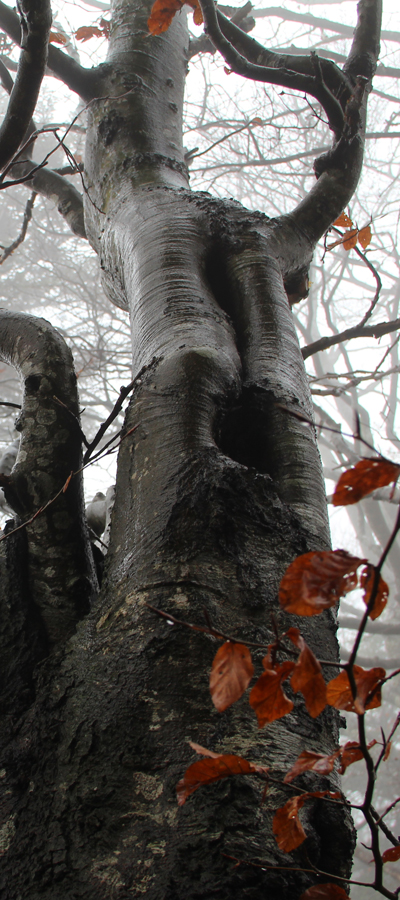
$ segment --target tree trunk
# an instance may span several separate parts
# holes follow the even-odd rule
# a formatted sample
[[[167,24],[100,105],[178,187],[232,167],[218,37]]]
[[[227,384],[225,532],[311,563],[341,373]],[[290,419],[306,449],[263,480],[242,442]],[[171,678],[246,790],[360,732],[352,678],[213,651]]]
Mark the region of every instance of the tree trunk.
[[[348,876],[353,837],[345,808],[320,801],[303,808],[307,842],[291,856],[279,852],[271,827],[273,813],[292,795],[280,782],[302,749],[331,753],[337,742],[337,715],[328,709],[313,721],[298,698],[291,714],[259,731],[246,697],[220,715],[211,704],[207,677],[217,645],[209,636],[165,623],[147,604],[202,626],[205,612],[216,629],[265,646],[288,624],[299,624],[313,651],[325,660],[337,660],[334,616],[329,612],[300,623],[277,609],[277,587],[286,567],[297,554],[330,546],[319,454],[312,429],[293,413],[312,416],[308,389],[285,288],[307,271],[314,244],[308,209],[303,205],[301,227],[289,216],[274,220],[245,211],[240,205],[189,192],[181,136],[181,115],[187,41],[184,12],[160,38],[145,39],[150,4],[128,5],[116,0],[108,61],[102,69],[102,100],[90,103],[86,171],[86,231],[100,258],[109,298],[130,309],[134,375],[140,374],[129,410],[121,448],[110,546],[101,596],[72,637],[33,669],[25,712],[9,708],[3,735],[4,752],[1,889],[4,900],[104,900],[146,897],[150,900],[240,899],[296,900],[316,878],[309,863],[333,875]],[[263,805],[259,783],[244,775],[200,790],[179,810],[174,788],[193,758],[189,739],[217,751],[235,753],[270,767],[272,781]],[[318,779],[317,789],[332,788],[334,777]],[[304,776],[301,786],[315,788],[315,775]]]

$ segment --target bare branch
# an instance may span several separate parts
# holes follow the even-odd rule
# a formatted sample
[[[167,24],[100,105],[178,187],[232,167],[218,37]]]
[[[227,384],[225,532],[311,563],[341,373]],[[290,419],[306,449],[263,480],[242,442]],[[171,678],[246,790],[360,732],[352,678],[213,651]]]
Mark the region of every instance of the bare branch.
[[[86,69],[69,56],[50,44],[48,48],[47,63],[52,72],[60,78],[70,89],[74,91],[87,101],[99,94],[99,74],[96,68]],[[19,18],[13,10],[0,0],[0,27],[19,46],[21,40]]]
[[[358,20],[350,53],[343,70],[345,78],[353,84],[352,96],[336,94],[344,110],[345,123],[341,136],[335,140],[330,151],[317,159],[314,166],[318,182],[292,213],[296,226],[308,235],[313,244],[317,241],[346,206],[357,185],[361,171],[365,138],[366,108],[367,95],[371,87],[371,80],[376,68],[379,51],[380,28],[382,9],[382,0],[358,0]]]
[[[214,0],[200,0],[205,24],[205,31],[233,71],[245,77],[266,83],[276,84],[309,93],[317,98],[325,110],[334,133],[340,133],[343,123],[343,113],[341,107],[326,80],[321,66],[316,67],[315,62],[310,56],[306,58],[280,56],[266,49],[249,37],[216,10]],[[332,63],[331,65],[336,71],[336,81],[342,88],[349,87],[338,69]]]
[[[370,337],[379,338],[386,334],[391,333],[400,329],[400,318],[391,322],[381,323],[369,326],[363,325],[357,325],[342,332],[328,337],[323,337],[312,343],[302,348],[302,354],[304,359],[330,347],[348,340],[361,337]]]
[[[24,240],[26,235],[30,220],[31,222],[33,206],[38,193],[32,192],[30,197],[26,205],[21,229],[17,238],[7,247],[3,249],[0,258],[0,265],[16,250]]]
[[[19,7],[21,30],[21,37],[20,41],[21,51],[16,79],[11,94],[6,114],[0,129],[0,169],[4,168],[12,158],[23,140],[34,112],[47,61],[48,43],[52,18],[49,0],[20,0]]]

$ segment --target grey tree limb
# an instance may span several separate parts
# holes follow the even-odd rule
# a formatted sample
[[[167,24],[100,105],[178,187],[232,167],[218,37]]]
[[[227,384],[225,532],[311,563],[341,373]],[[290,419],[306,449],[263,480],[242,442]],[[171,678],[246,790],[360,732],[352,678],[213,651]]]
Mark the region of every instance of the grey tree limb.
[[[56,75],[73,91],[87,101],[96,96],[99,84],[98,68],[86,69],[75,60],[51,44],[48,48],[47,64],[51,71]],[[19,19],[16,13],[8,6],[0,0],[0,28],[19,46],[21,41]]]
[[[79,619],[87,613],[97,587],[84,516],[82,481],[81,473],[73,476],[65,492],[60,491],[71,473],[79,471],[81,464],[81,443],[78,425],[79,411],[76,381],[71,354],[63,339],[47,321],[26,315],[0,310],[0,358],[19,372],[24,385],[23,406],[16,426],[21,433],[21,443],[16,463],[10,475],[0,477],[8,504],[18,513],[22,523],[27,522],[28,558],[26,562],[33,601],[40,612],[50,646],[63,640],[72,634]],[[42,507],[48,507],[39,515],[31,519]]]
[[[21,163],[17,163],[13,168],[33,191],[42,195],[56,203],[58,211],[63,217],[71,229],[73,233],[82,238],[86,238],[86,232],[84,223],[83,198],[77,189],[60,174],[46,167],[39,168],[29,159]],[[0,59],[0,80],[7,93],[11,93],[13,88],[13,80],[4,64]],[[35,135],[35,124],[31,118],[28,128],[28,133]],[[32,143],[25,154],[30,155],[32,148]],[[27,176],[32,169],[33,173],[31,180]],[[7,182],[2,186],[7,188]]]
[[[323,337],[312,343],[302,348],[302,354],[304,359],[330,347],[348,340],[361,337],[370,337],[379,338],[385,334],[392,333],[400,328],[400,318],[389,322],[379,323],[375,325],[363,326],[359,325],[334,335]]]
[[[0,127],[0,171],[8,164],[18,149],[23,140],[34,112],[43,76],[45,71],[47,59],[49,34],[52,20],[49,0],[20,0],[19,7],[19,12],[21,35],[19,41],[21,49],[16,80],[12,89],[7,110],[3,121]]]
[[[371,81],[376,68],[379,51],[380,27],[382,12],[382,0],[361,0],[358,4],[358,18],[351,49],[347,60],[343,68],[344,76],[354,86],[350,97],[338,94],[344,113],[344,126],[340,137],[335,136],[331,150],[315,161],[314,168],[317,178],[317,183],[291,214],[296,226],[314,242],[318,240],[348,203],[356,188],[362,168],[365,136],[367,97],[371,87]]]
[[[309,55],[305,58],[284,56],[265,49],[256,41],[248,36],[216,10],[213,0],[200,0],[205,24],[205,31],[233,71],[245,77],[266,83],[276,84],[308,93],[316,97],[326,111],[332,129],[336,132],[341,130],[343,123],[343,114],[334,94],[328,85],[321,67],[316,68],[313,58]],[[335,82],[340,83],[343,90],[350,91],[341,72],[331,62],[330,73],[335,72]]]

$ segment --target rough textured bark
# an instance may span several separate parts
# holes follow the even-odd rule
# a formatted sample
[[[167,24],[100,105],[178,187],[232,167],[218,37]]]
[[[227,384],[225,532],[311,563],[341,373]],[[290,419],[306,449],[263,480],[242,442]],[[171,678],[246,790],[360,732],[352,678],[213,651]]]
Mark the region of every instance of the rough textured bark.
[[[248,777],[231,779],[198,792],[178,811],[174,787],[193,757],[188,740],[270,765],[278,782],[303,748],[331,752],[337,740],[337,717],[329,710],[312,721],[297,698],[292,714],[259,731],[245,699],[220,715],[210,705],[207,674],[216,647],[211,638],[164,624],[148,607],[148,603],[195,623],[204,623],[204,609],[217,629],[268,644],[273,633],[272,612],[280,629],[290,621],[276,608],[277,586],[286,566],[297,554],[330,546],[319,454],[312,429],[290,413],[311,414],[310,399],[287,297],[305,277],[316,240],[342,209],[354,189],[361,165],[362,134],[339,136],[310,197],[290,215],[273,219],[189,190],[181,137],[181,116],[188,36],[182,12],[160,38],[146,38],[150,3],[115,1],[108,62],[95,73],[101,99],[90,103],[85,174],[86,233],[99,256],[109,300],[130,310],[134,375],[141,371],[125,423],[128,435],[121,445],[111,541],[101,595],[72,637],[35,666],[28,660],[31,681],[21,706],[9,712],[3,736],[4,782],[0,884],[5,899],[108,900],[147,897],[151,900],[259,898],[296,900],[315,879],[302,848],[290,857],[279,852],[271,830],[272,813],[287,799],[287,791],[274,781],[262,806],[259,787]],[[345,808],[319,802],[304,809],[308,858],[332,879],[348,876],[352,837]],[[300,625],[313,650],[326,660],[337,660],[334,616],[327,613]],[[331,787],[335,778],[322,778],[318,787]],[[304,776],[302,785],[314,784],[314,776]]]
[[[60,335],[45,320],[1,310],[0,315],[0,359],[15,367],[23,378],[24,393],[23,406],[15,427],[22,433],[17,462],[10,476],[0,476],[6,498],[23,523],[32,519],[27,526],[28,547],[25,559],[20,562],[27,567],[31,598],[41,617],[47,642],[50,646],[65,640],[74,630],[76,622],[87,613],[97,587],[84,518],[81,476],[77,474],[81,463],[79,416],[76,381],[71,355]],[[64,493],[62,489],[70,475],[74,475]],[[47,507],[40,516],[33,517],[42,507]]]

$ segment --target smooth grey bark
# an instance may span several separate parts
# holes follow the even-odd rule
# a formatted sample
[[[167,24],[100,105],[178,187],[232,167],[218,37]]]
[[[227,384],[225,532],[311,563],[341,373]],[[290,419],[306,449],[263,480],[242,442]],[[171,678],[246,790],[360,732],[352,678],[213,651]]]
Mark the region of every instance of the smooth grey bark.
[[[134,375],[141,371],[127,416],[126,437],[121,444],[110,546],[101,596],[71,638],[34,669],[26,712],[9,716],[4,741],[3,857],[0,866],[0,886],[6,900],[108,900],[146,897],[150,900],[262,900],[296,900],[315,879],[301,847],[292,857],[279,852],[271,827],[273,813],[289,796],[279,782],[303,748],[330,753],[337,742],[337,716],[329,709],[312,721],[298,698],[292,714],[259,731],[245,698],[221,715],[211,707],[207,674],[217,646],[209,637],[161,621],[147,604],[202,625],[205,611],[216,628],[267,645],[274,636],[272,613],[280,630],[295,622],[319,657],[336,662],[335,618],[329,612],[308,621],[284,616],[277,608],[277,585],[289,562],[299,553],[329,547],[326,504],[314,431],[290,412],[311,416],[310,398],[287,297],[306,276],[316,240],[342,209],[354,189],[360,168],[362,145],[358,130],[341,154],[329,158],[310,197],[290,215],[273,219],[189,190],[181,134],[181,115],[188,43],[184,12],[161,37],[148,38],[146,25],[151,3],[115,0],[108,61],[97,73],[100,99],[90,102],[85,176],[86,232],[100,259],[109,300],[130,310]],[[217,751],[234,752],[270,767],[274,778],[263,806],[258,785],[248,777],[232,779],[199,791],[178,810],[174,787],[193,758],[189,739]],[[330,880],[349,874],[352,838],[346,807],[318,802],[304,809],[308,857]],[[336,778],[304,776],[303,787],[336,787]]]
[[[21,51],[16,79],[10,98],[6,115],[0,127],[0,170],[4,169],[18,150],[27,130],[36,105],[40,88],[46,65],[48,52],[48,43],[52,18],[49,0],[20,0],[18,7],[19,13],[21,37]]]

